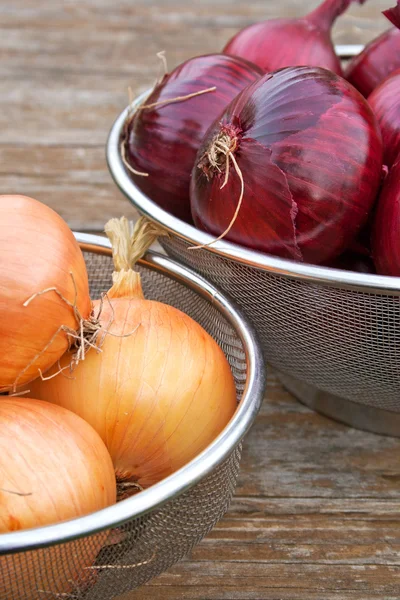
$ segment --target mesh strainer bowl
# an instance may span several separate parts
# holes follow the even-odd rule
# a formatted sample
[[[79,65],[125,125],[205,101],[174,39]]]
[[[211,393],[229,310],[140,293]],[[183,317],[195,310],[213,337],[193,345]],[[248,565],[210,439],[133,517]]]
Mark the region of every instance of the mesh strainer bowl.
[[[187,247],[211,242],[213,238],[167,213],[146,197],[132,181],[122,163],[119,148],[120,132],[128,111],[124,111],[117,119],[110,133],[107,148],[107,160],[112,176],[121,190],[140,212],[166,228],[170,236],[158,239],[169,255],[200,273],[233,296],[239,305],[250,318],[260,336],[267,360],[277,369],[283,383],[292,393],[309,406],[325,414],[359,428],[400,437],[400,279],[345,271],[297,263],[250,250],[222,240],[205,249],[193,251]],[[355,54],[361,47],[344,46],[337,49],[342,56]]]
[[[239,468],[242,439],[254,420],[262,401],[265,384],[265,375],[261,353],[253,329],[232,304],[213,285],[166,257],[150,253],[138,264],[147,298],[163,301],[184,311],[201,324],[219,343],[229,361],[235,378],[239,405],[234,417],[216,440],[182,469],[145,491],[116,505],[82,518],[51,526],[0,535],[0,600],[111,600],[139,586],[165,570],[186,555],[209,531],[227,510],[234,490]],[[88,269],[92,299],[111,287],[112,261],[108,240],[95,236],[75,234],[83,249]],[[73,580],[71,593],[65,593],[69,580]],[[100,538],[102,549],[98,552]],[[29,577],[22,576],[29,570]]]

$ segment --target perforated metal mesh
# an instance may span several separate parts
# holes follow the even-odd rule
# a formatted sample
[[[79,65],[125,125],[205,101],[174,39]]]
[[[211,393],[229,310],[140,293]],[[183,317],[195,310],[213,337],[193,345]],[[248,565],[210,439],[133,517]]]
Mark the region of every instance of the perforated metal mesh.
[[[267,360],[279,370],[322,390],[358,403],[400,413],[400,297],[382,295],[325,285],[321,285],[284,277],[221,257],[207,250],[188,251],[188,243],[177,237],[159,238],[168,255],[197,271],[232,296],[253,323],[260,337]]]
[[[139,586],[162,572],[182,558],[204,537],[227,510],[234,491],[239,469],[241,449],[240,443],[224,462],[186,492],[171,499],[160,508],[130,521],[122,527],[66,543],[38,550],[10,555],[0,556],[0,600],[111,600]],[[163,301],[184,311],[198,321],[221,345],[232,367],[236,382],[239,400],[246,378],[247,367],[244,350],[239,336],[217,307],[191,289],[158,271],[141,267],[141,272],[144,291],[147,298]],[[89,273],[92,299],[98,297],[111,286],[112,260],[99,254],[85,253]]]

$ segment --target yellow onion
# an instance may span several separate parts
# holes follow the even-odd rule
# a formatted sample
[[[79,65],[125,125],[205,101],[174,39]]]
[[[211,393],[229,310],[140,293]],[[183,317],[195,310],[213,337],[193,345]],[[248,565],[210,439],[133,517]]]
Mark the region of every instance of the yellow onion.
[[[0,392],[17,387],[35,378],[54,364],[67,350],[70,340],[67,331],[74,333],[79,327],[79,318],[88,319],[91,311],[87,271],[82,253],[71,231],[61,217],[47,206],[29,197],[13,195],[2,195],[0,202]]]
[[[115,503],[116,499],[115,475],[111,459],[103,442],[90,425],[72,412],[49,403],[27,398],[5,397],[0,400],[0,534],[52,524],[89,514]],[[0,589],[4,585],[9,597],[24,600],[36,600],[56,592],[65,594],[73,589],[75,585],[82,585],[94,573],[88,569],[93,563],[107,536],[107,531],[88,538],[17,555],[7,555],[0,557]]]
[[[156,483],[184,465],[210,444],[231,419],[236,407],[235,384],[229,365],[220,347],[200,325],[187,315],[171,306],[144,298],[139,274],[130,267],[144,249],[144,235],[138,235],[142,224],[138,224],[132,239],[129,223],[124,219],[113,219],[106,225],[106,231],[113,244],[114,266],[113,285],[102,302],[101,312],[99,300],[94,303],[94,310],[100,312],[99,321],[106,333],[99,352],[91,350],[69,375],[67,371],[47,381],[37,380],[29,386],[34,396],[56,403],[77,413],[93,426],[105,442],[113,460],[120,489],[143,488]],[[68,367],[71,360],[68,352],[61,361],[61,368]],[[55,374],[55,368],[49,375]]]

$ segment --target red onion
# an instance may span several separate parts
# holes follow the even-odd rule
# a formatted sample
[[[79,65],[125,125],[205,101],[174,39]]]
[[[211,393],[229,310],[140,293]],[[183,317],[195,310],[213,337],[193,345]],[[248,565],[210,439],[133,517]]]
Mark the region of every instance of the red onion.
[[[324,264],[329,267],[343,270],[364,273],[375,274],[376,272],[374,264],[371,258],[362,254],[359,254],[351,250],[346,251],[338,257]]]
[[[347,252],[360,257],[360,259],[364,258],[367,260],[372,260],[371,241],[371,235],[374,222],[377,202],[384,182],[388,173],[388,169],[385,165],[382,170],[380,184],[376,196],[375,201],[369,213],[367,221],[356,237],[349,246]]]
[[[400,69],[391,75],[372,92],[368,99],[368,101],[376,116],[381,129],[384,148],[384,163],[390,168],[399,154],[400,150]]]
[[[383,13],[399,30],[400,28],[400,0],[397,0],[397,5],[394,7],[390,9],[383,11]]]
[[[400,276],[400,154],[392,167],[382,189],[378,202],[372,237],[372,249],[373,259],[378,273],[384,275]]]
[[[353,0],[325,0],[319,7],[309,14],[301,18],[293,19],[273,19],[251,25],[242,30],[233,37],[224,48],[224,53],[243,57],[258,65],[267,73],[287,66],[308,65],[324,67],[338,74],[342,74],[340,61],[335,53],[330,34],[333,23],[348,7]],[[361,4],[366,0],[356,0]]]
[[[380,182],[382,163],[382,140],[376,120],[368,104],[357,91],[342,78],[325,69],[309,67],[292,67],[264,76],[240,93],[208,131],[197,156],[191,182],[191,202],[193,218],[197,226],[215,235],[225,234],[234,214],[243,190],[242,205],[226,239],[258,250],[288,258],[320,263],[335,257],[347,248],[366,221]],[[242,174],[244,191],[241,185],[238,168]]]
[[[219,54],[211,54],[193,58],[185,62],[163,78],[145,101],[145,106],[157,103],[153,108],[145,108],[137,111],[128,118],[123,142],[126,160],[133,169],[148,175],[142,176],[132,173],[132,177],[141,190],[164,209],[184,220],[191,222],[189,192],[190,176],[197,150],[206,131],[213,121],[239,92],[263,73],[259,68],[242,59]],[[200,93],[214,86],[216,90],[181,101],[176,99],[192,94]]]
[[[346,69],[345,76],[347,80],[351,83],[366,97],[389,75],[395,70],[400,68],[400,0],[396,7],[383,12],[388,19],[394,23],[396,27],[391,28],[369,43],[362,52],[351,61]]]

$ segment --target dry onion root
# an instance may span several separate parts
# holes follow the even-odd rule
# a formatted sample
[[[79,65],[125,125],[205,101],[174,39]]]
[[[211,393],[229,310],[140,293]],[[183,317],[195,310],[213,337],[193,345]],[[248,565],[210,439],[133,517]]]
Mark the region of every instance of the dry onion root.
[[[154,83],[152,87],[140,104],[135,100],[131,88],[128,88],[129,100],[128,114],[123,127],[120,143],[120,151],[122,161],[127,169],[134,175],[141,177],[148,177],[150,173],[136,170],[129,162],[126,155],[126,148],[128,144],[130,130],[138,113],[144,110],[151,110],[179,102],[185,101],[190,99],[216,90],[216,86],[214,86],[192,93],[161,100],[155,102],[147,103],[148,98],[150,98],[165,81],[168,77],[168,69],[165,51],[157,52],[157,56],[160,60],[163,68],[163,74]]]
[[[205,248],[224,238],[230,231],[234,225],[242,205],[244,193],[244,180],[242,172],[235,157],[235,152],[238,146],[238,141],[235,135],[231,136],[223,130],[214,139],[210,147],[201,158],[196,168],[202,169],[208,180],[209,176],[209,170],[213,169],[221,173],[225,170],[224,178],[219,190],[221,190],[228,184],[230,175],[230,163],[232,162],[235,172],[240,182],[240,193],[234,213],[228,225],[220,235],[210,242],[204,244],[188,247],[188,250],[196,250]]]
[[[313,67],[290,67],[265,75],[239,93],[208,130],[200,145],[192,173],[190,189],[191,211],[196,226],[212,235],[254,250],[293,260],[317,264],[333,260],[347,249],[364,226],[380,186],[382,170],[382,139],[378,126],[370,107],[355,89],[342,78],[324,69]],[[350,117],[344,122],[343,117],[345,113]]]
[[[154,102],[147,104],[146,100],[154,91],[157,86],[161,83],[156,81],[154,88],[150,91],[145,100],[134,108],[132,108],[132,102],[130,102],[128,116],[124,125],[120,143],[120,150],[122,161],[127,169],[134,175],[141,177],[148,177],[149,173],[136,170],[128,161],[126,155],[126,148],[128,144],[129,136],[129,131],[138,112],[145,110],[150,110],[171,104],[182,102],[210,92],[214,92],[217,88],[214,86],[192,93]]]
[[[212,442],[230,420],[236,408],[236,394],[234,380],[228,363],[220,347],[202,327],[187,315],[169,305],[144,299],[140,275],[131,268],[158,232],[142,219],[133,233],[127,220],[112,219],[106,226],[106,232],[112,243],[115,268],[112,287],[107,294],[99,320],[104,329],[109,329],[104,338],[101,353],[90,352],[85,361],[78,364],[71,379],[60,376],[46,381],[36,380],[30,386],[35,397],[51,401],[77,413],[93,426],[103,439],[112,457],[122,496],[154,484],[183,466]],[[69,365],[70,359],[68,352],[61,361],[61,366]]]
[[[96,326],[92,313],[86,267],[82,252],[67,224],[52,209],[33,199],[23,196],[0,196],[0,384],[0,392],[11,391],[44,373],[55,364],[70,346],[74,346],[74,362],[84,358],[85,350],[91,346],[96,336]]]
[[[122,159],[133,180],[140,189],[164,210],[187,222],[192,223],[189,197],[190,175],[199,145],[209,126],[237,94],[262,75],[261,69],[241,58],[224,54],[209,54],[192,58],[179,65],[159,81],[149,93],[140,106],[131,106],[122,131],[120,151]],[[171,148],[174,159],[171,161]]]

